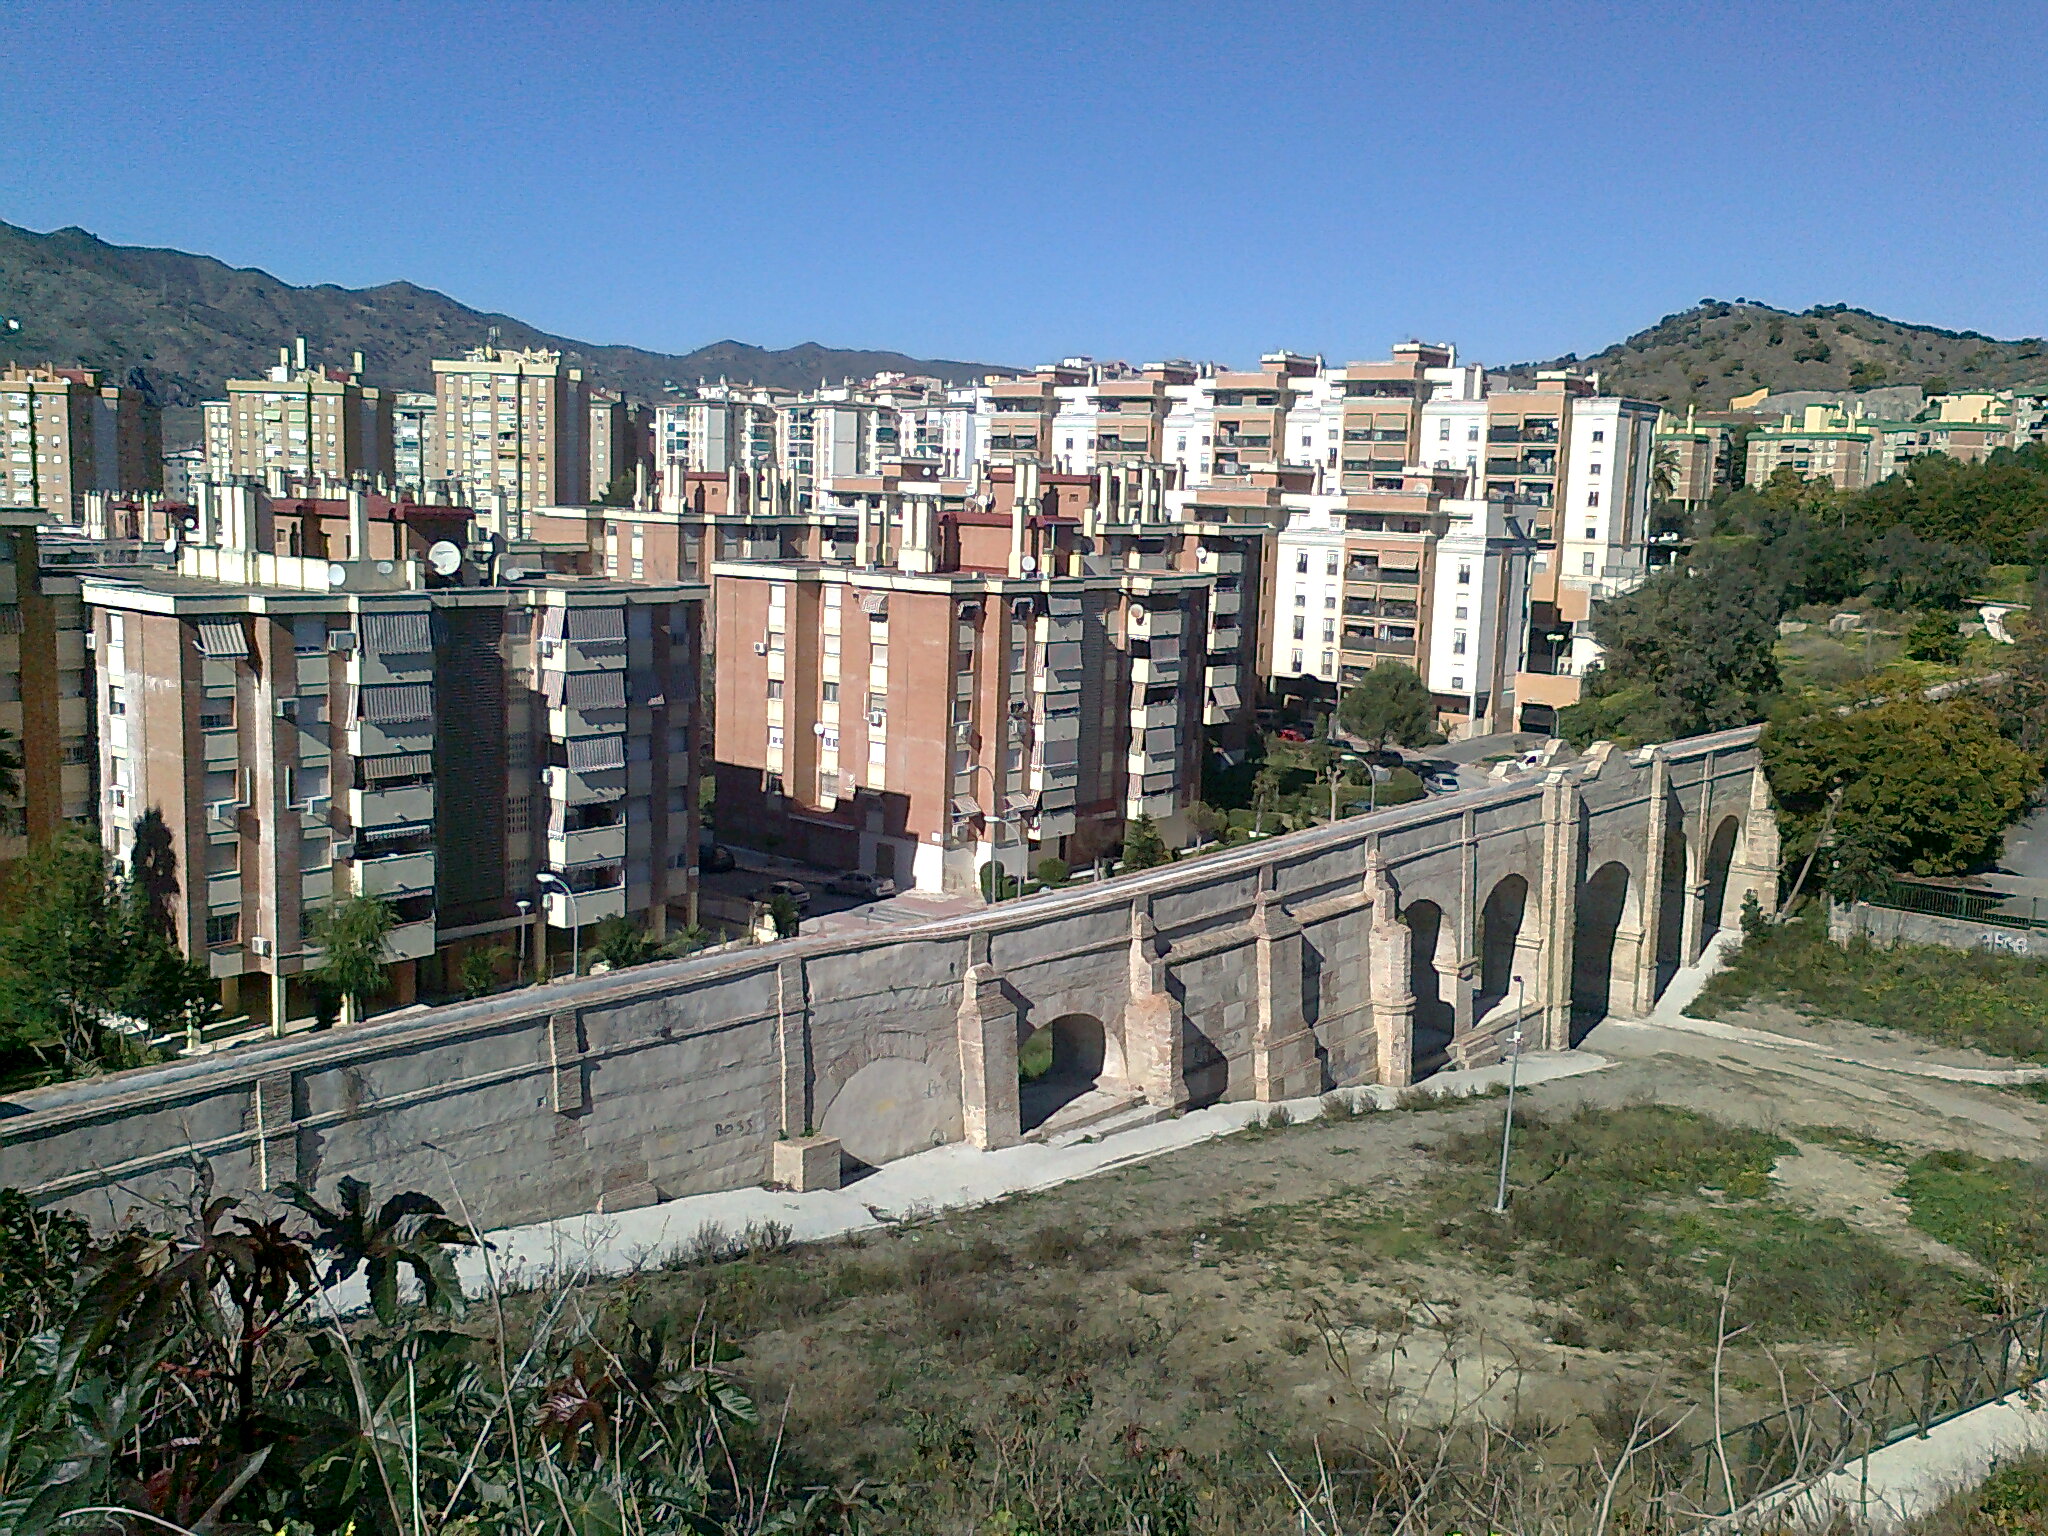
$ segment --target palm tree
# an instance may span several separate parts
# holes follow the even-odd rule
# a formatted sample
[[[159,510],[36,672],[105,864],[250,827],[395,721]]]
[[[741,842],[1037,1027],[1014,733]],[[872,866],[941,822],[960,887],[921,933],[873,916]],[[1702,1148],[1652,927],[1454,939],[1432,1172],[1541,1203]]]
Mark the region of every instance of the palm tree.
[[[1657,447],[1654,454],[1651,480],[1653,500],[1669,500],[1677,486],[1679,469],[1678,456],[1675,448],[1668,444]]]

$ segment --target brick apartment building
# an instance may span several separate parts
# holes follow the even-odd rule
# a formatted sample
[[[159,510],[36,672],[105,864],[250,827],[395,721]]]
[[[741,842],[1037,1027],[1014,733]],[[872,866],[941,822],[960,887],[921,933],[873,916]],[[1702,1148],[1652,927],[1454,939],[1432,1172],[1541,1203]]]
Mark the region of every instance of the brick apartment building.
[[[105,383],[103,373],[95,369],[10,366],[0,370],[0,481],[0,507],[38,508],[60,522],[77,523],[86,493],[160,491],[163,483],[161,416],[158,407],[136,390]]]

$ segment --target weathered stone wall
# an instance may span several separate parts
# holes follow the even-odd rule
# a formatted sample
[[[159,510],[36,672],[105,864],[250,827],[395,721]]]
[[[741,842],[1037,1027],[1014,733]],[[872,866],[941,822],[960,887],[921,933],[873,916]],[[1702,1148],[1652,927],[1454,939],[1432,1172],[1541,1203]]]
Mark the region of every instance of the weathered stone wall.
[[[1900,941],[1966,950],[1980,949],[2027,958],[2048,958],[2048,932],[1974,922],[1963,919],[1901,910],[1858,902],[1848,906],[1830,904],[1829,935],[1836,943],[1846,943],[1858,933],[1881,943]]]
[[[797,940],[519,992],[383,1024],[263,1045],[21,1095],[0,1104],[0,1181],[105,1220],[186,1189],[202,1160],[222,1191],[250,1191],[294,1178],[324,1188],[350,1173],[381,1189],[424,1188],[493,1227],[764,1181],[778,1136],[831,1135],[859,1162],[880,1163],[944,1141],[998,1147],[1020,1137],[1017,1049],[1033,1030],[1081,1015],[1103,1034],[1102,1086],[1162,1106],[1286,1098],[1496,1057],[1505,1028],[1526,1016],[1558,1047],[1602,1012],[1646,1009],[1669,975],[1657,956],[1690,958],[1749,891],[1775,898],[1776,837],[1750,729],[1626,754],[1597,749],[1582,763],[1449,799],[1419,803],[1094,887],[1047,895],[885,936]]]

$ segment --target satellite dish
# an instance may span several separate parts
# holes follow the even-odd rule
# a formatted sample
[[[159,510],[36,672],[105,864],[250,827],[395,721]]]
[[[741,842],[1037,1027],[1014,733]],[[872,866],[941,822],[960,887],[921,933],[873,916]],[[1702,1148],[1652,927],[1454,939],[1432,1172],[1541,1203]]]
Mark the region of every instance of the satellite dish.
[[[500,572],[502,578],[508,582],[521,580],[532,574],[527,569],[519,567],[507,567]]]
[[[179,544],[178,536],[174,533],[164,540],[163,547],[166,554],[173,555],[178,554]]]
[[[434,543],[427,552],[427,562],[436,574],[446,577],[454,575],[459,571],[463,558],[462,550],[451,541],[443,540]]]
[[[330,564],[328,571],[328,586],[336,588],[341,587],[346,582],[346,571],[338,564]]]
[[[388,575],[392,573],[394,568],[393,562],[389,561],[377,561],[376,568],[379,574]]]
[[[1037,567],[1036,558],[1025,554],[1021,559],[1020,565],[1023,573],[1028,576],[1034,573]]]

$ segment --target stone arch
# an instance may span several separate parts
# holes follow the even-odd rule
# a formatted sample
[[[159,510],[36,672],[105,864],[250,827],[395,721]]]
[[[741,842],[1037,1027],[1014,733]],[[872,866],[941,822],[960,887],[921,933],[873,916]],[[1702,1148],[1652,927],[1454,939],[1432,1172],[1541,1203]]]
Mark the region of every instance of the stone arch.
[[[1707,846],[1703,869],[1702,902],[1699,929],[1699,947],[1693,958],[1705,949],[1706,945],[1725,924],[1729,876],[1741,830],[1741,817],[1731,815],[1724,818],[1716,828]]]
[[[1514,975],[1521,974],[1525,981],[1525,997],[1535,981],[1534,964],[1539,943],[1540,923],[1531,898],[1530,881],[1520,873],[1511,873],[1497,880],[1482,906],[1477,947],[1480,959],[1478,989],[1474,1002],[1474,1017],[1484,1019],[1494,1008],[1511,999]]]
[[[1441,908],[1435,902],[1420,900],[1409,903],[1401,915],[1409,931],[1410,957],[1410,988],[1414,1001],[1411,1047],[1412,1071],[1418,1077],[1443,1065],[1455,1031],[1455,1007],[1446,993],[1446,971],[1455,975],[1456,954],[1450,952],[1450,931]]]
[[[1588,1031],[1612,1010],[1618,989],[1626,989],[1630,979],[1616,963],[1619,934],[1634,917],[1635,887],[1627,866],[1616,860],[1602,864],[1579,889],[1574,936],[1571,999],[1571,1044],[1577,1045]]]
[[[1127,1088],[1124,1055],[1118,1035],[1094,1015],[1076,1012],[1060,1015],[1044,1026],[1026,1032],[1020,1044],[1020,1117],[1023,1131],[1039,1128],[1063,1108],[1091,1092],[1122,1093]],[[1045,1061],[1044,1069],[1025,1077],[1034,1056]]]
[[[861,1165],[876,1166],[960,1137],[961,1113],[957,1088],[929,1061],[904,1056],[878,1055],[857,1068],[832,1095],[818,1124],[821,1134],[838,1138],[848,1156]]]

